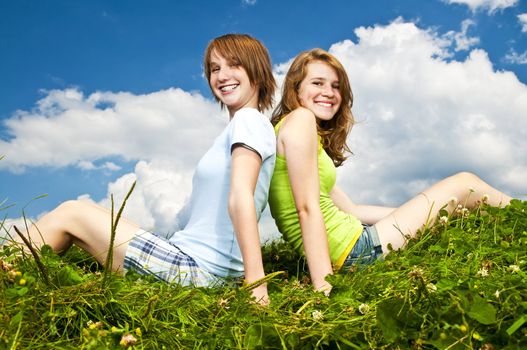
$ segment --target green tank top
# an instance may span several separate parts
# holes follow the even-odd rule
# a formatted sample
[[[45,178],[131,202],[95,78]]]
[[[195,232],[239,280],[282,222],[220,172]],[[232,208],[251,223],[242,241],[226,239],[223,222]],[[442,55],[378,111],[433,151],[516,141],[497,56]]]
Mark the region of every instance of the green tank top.
[[[363,229],[361,223],[358,219],[336,207],[329,194],[336,182],[336,168],[333,162],[323,148],[319,136],[318,168],[320,183],[320,204],[327,232],[331,262],[335,269],[339,269],[357,241]],[[270,211],[285,241],[289,242],[300,254],[304,254],[299,220],[290,184],[285,156],[277,154],[275,166],[270,185],[269,198]],[[278,134],[284,118],[275,127],[275,133]]]

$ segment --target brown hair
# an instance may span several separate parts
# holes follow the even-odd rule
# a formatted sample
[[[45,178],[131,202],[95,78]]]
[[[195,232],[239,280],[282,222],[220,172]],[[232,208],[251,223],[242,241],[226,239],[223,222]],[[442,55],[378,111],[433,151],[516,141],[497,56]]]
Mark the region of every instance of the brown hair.
[[[327,64],[335,70],[339,80],[339,89],[342,99],[340,108],[332,119],[327,121],[321,121],[318,123],[318,132],[321,137],[323,147],[338,168],[347,159],[345,152],[351,152],[346,142],[347,136],[355,122],[351,109],[353,102],[353,95],[347,74],[341,63],[332,55],[326,51],[318,48],[310,50],[300,53],[295,59],[289,69],[284,80],[282,97],[272,116],[271,122],[275,125],[289,113],[301,106],[300,100],[298,94],[301,83],[307,74],[307,65],[315,61],[319,61]]]
[[[276,85],[272,71],[271,61],[267,50],[260,41],[245,34],[227,34],[214,39],[209,43],[204,55],[204,72],[210,87],[211,66],[211,55],[213,51],[230,62],[241,65],[245,70],[248,76],[250,83],[258,88],[258,108],[261,112],[271,107],[273,102],[273,97]],[[224,107],[223,103],[215,95],[215,99]]]

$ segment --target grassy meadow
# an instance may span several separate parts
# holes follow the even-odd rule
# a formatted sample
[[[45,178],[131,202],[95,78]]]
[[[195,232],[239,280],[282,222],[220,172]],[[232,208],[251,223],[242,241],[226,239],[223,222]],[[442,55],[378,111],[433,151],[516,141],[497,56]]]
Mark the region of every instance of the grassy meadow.
[[[61,257],[45,247],[34,256],[13,246],[0,248],[0,349],[303,349],[527,349],[527,201],[516,200],[503,210],[483,205],[471,212],[462,208],[452,215],[442,212],[437,224],[423,229],[418,238],[409,242],[407,249],[390,253],[381,263],[330,277],[334,288],[329,298],[312,291],[304,259],[281,241],[270,242],[263,247],[271,301],[271,306],[261,307],[250,302],[248,287],[191,288],[171,285],[132,273],[122,276],[109,273],[81,250],[74,247]]]

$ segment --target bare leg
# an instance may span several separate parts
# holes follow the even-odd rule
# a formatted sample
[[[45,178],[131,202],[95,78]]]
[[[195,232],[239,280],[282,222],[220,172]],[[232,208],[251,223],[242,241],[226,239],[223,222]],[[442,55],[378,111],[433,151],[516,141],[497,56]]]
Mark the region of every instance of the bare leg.
[[[446,210],[452,212],[456,207],[458,203],[470,209],[476,206],[477,202],[482,200],[483,196],[488,195],[487,203],[493,206],[504,206],[508,204],[512,198],[495,189],[476,176],[470,173],[462,172],[442,180],[393,211],[392,213],[375,224],[382,246],[384,252],[388,252],[388,244],[392,245],[393,249],[398,249],[404,246],[406,242],[404,235],[408,235],[413,238],[418,230],[428,223],[432,223],[440,209],[446,205]],[[454,197],[457,199],[457,204],[449,200]]]
[[[63,203],[35,223],[29,230],[29,235],[32,243],[38,248],[47,243],[55,251],[59,252],[67,250],[73,244],[77,245],[92,255],[100,262],[104,264],[110,243],[111,221],[111,214],[109,210],[95,204],[85,201],[72,200]],[[128,243],[139,229],[138,225],[121,217],[117,227],[114,245],[113,270],[117,271],[122,269]]]

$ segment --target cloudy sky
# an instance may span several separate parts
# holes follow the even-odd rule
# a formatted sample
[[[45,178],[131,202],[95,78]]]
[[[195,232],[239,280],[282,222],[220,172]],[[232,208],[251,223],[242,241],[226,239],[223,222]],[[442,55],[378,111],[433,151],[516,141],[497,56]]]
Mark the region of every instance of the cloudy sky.
[[[108,206],[110,193],[119,201],[135,179],[139,182],[125,214],[146,227],[167,233],[177,227],[177,213],[190,193],[193,167],[228,120],[213,100],[202,72],[203,51],[210,39],[229,32],[248,33],[260,39],[270,51],[277,80],[281,81],[292,58],[301,51],[320,46],[338,57],[348,71],[355,96],[354,113],[358,122],[348,139],[354,154],[339,171],[339,183],[357,202],[396,206],[443,177],[465,169],[475,173],[491,184],[516,197],[527,199],[527,0],[387,0],[283,1],[279,0],[173,1],[0,1],[0,157],[0,214],[3,218],[38,217],[64,200],[82,197]],[[273,236],[276,230],[268,217],[262,224],[262,236]]]

